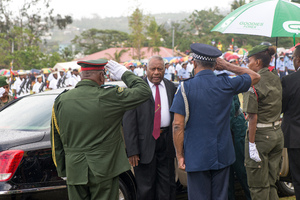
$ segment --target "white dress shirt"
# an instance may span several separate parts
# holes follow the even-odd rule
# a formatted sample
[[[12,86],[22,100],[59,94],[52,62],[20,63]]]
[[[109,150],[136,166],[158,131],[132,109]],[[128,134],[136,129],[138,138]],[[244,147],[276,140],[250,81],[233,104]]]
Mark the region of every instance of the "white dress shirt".
[[[50,81],[49,86],[49,88],[53,90],[56,89],[57,89],[57,84],[58,80],[53,77],[54,78]]]
[[[161,81],[159,86],[159,91],[161,103],[161,127],[167,127],[170,125],[171,115],[170,117],[169,107],[168,98],[165,83],[164,85],[164,81]],[[147,79],[148,83],[152,91],[153,98],[155,102],[156,89],[156,86],[151,82],[150,82],[148,78]]]
[[[36,94],[39,93],[39,90],[41,86],[43,83],[44,82],[38,83],[40,82],[36,82],[33,86],[32,92],[35,92]],[[45,86],[44,86],[42,91],[45,91]]]

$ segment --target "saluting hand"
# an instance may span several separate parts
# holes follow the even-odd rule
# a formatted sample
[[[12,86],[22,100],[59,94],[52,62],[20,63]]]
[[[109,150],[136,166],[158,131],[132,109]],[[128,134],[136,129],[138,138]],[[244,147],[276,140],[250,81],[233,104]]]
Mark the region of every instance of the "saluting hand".
[[[135,156],[130,156],[129,159],[129,163],[130,163],[132,167],[134,167],[138,166],[138,163],[140,159],[139,160],[139,155],[133,155]]]
[[[226,70],[226,66],[228,63],[228,62],[221,58],[217,58],[215,68],[215,70],[222,71],[222,70]]]

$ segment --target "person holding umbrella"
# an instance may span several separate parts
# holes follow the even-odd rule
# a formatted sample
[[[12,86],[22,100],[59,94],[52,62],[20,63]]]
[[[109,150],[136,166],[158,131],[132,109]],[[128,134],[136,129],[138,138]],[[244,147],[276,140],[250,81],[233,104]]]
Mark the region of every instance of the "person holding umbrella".
[[[280,78],[274,73],[269,71],[268,67],[272,56],[276,52],[276,48],[272,46],[262,45],[257,45],[249,53],[249,63],[247,67],[261,75],[261,79],[255,86],[251,87],[243,96],[243,109],[248,115],[249,122],[245,142],[245,164],[250,192],[252,200],[278,200],[277,188],[275,184],[279,176],[281,156],[284,143],[283,135],[280,124],[280,118],[282,103],[282,88]]]

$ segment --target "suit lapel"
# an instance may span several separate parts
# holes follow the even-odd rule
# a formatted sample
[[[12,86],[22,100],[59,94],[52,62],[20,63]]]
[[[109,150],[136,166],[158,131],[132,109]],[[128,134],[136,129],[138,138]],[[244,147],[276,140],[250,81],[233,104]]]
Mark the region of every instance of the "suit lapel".
[[[163,79],[163,80],[165,84],[166,88],[166,90],[168,99],[169,109],[171,107],[172,103],[172,96],[170,86],[168,82],[164,80],[166,79]]]

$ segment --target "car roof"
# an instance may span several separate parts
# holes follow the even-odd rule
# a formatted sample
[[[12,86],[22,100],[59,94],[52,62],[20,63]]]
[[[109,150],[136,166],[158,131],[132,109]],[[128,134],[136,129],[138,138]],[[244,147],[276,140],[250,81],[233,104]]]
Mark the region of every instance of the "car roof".
[[[64,87],[66,88],[61,88],[53,90],[48,90],[41,93],[36,94],[32,94],[35,96],[48,95],[58,95],[64,91],[65,90],[70,90],[75,88],[73,87]],[[109,82],[106,82],[105,85],[117,85],[121,87],[127,87],[125,83],[122,81],[113,81]]]

